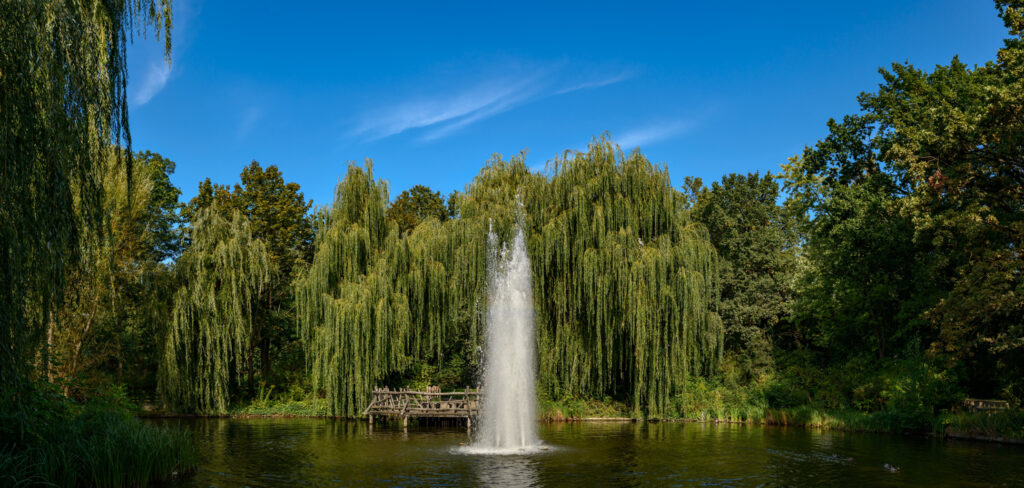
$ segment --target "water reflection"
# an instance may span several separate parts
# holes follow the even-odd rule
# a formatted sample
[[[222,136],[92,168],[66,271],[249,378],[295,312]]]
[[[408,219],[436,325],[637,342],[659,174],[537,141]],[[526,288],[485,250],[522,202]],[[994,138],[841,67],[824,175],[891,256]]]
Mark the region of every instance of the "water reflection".
[[[165,421],[192,429],[199,452],[200,471],[174,487],[403,486],[859,486],[1024,486],[1024,446],[948,441],[923,438],[735,425],[640,423],[541,424],[539,434],[551,450],[533,454],[496,456],[459,454],[458,447],[470,442],[463,428],[410,428],[407,434],[399,427],[378,426],[371,432],[365,423],[317,419],[193,419]],[[901,467],[899,473],[889,473],[881,467],[887,463]]]
[[[517,488],[539,486],[540,480],[535,456],[501,455],[492,455],[488,456],[475,456],[474,463],[474,468],[476,472],[476,480],[480,486],[489,486],[512,487]]]

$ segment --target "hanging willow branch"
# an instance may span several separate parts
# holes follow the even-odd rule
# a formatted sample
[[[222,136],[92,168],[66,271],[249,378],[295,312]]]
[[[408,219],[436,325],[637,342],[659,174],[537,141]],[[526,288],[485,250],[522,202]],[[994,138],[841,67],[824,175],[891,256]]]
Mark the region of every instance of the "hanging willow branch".
[[[192,231],[192,246],[177,260],[177,270],[184,285],[175,293],[173,314],[162,356],[160,375],[160,390],[166,402],[174,406],[203,413],[224,413],[228,409],[230,385],[239,383],[246,362],[252,327],[252,305],[275,271],[263,241],[252,237],[248,221],[236,210],[228,221],[213,206],[203,210]]]
[[[591,144],[588,151],[556,160],[549,184],[539,186],[527,204],[534,221],[530,242],[538,318],[540,376],[552,396],[629,397],[636,411],[655,416],[665,413],[672,398],[681,392],[687,375],[707,373],[722,355],[722,327],[716,312],[716,255],[704,229],[691,221],[678,192],[672,188],[667,171],[648,162],[638,151],[625,158],[612,143],[601,140]]]
[[[475,343],[481,314],[476,300],[483,288],[486,269],[486,229],[459,221],[442,224],[431,218],[420,224],[413,232],[400,237],[397,228],[386,220],[387,184],[373,179],[372,164],[368,162],[365,169],[352,164],[336,192],[336,200],[317,239],[317,250],[312,265],[296,284],[296,304],[300,335],[306,345],[307,360],[315,387],[324,389],[333,414],[353,416],[363,407],[373,385],[393,373],[404,372],[414,360],[425,358],[441,359],[446,339],[460,337]]]
[[[458,218],[441,223],[430,219],[403,237],[383,219],[388,192],[384,183],[373,179],[372,168],[350,167],[319,236],[313,265],[295,286],[300,327],[315,386],[324,390],[334,414],[353,416],[366,403],[371,387],[421,359],[440,361],[445,340],[464,340],[477,345],[486,301],[487,229],[492,225],[500,241],[509,239],[517,221],[527,229],[535,292],[540,385],[554,397],[573,396],[630,398],[637,412],[656,416],[666,412],[673,397],[681,393],[687,375],[708,372],[717,362],[722,352],[722,327],[716,313],[716,256],[704,229],[691,221],[665,169],[655,167],[638,153],[625,157],[604,139],[592,143],[588,151],[554,161],[550,179],[530,172],[521,154],[507,162],[495,157],[456,200]]]
[[[102,221],[101,190],[97,177],[113,147],[125,146],[123,170],[131,182],[130,141],[127,114],[125,46],[134,28],[141,32],[150,27],[165,38],[165,53],[170,54],[171,0],[5,0],[0,2],[0,221],[0,384],[29,373],[38,354],[40,370],[50,370],[47,350],[42,343],[45,328],[53,326],[53,314],[63,296],[66,273],[75,265],[80,235],[99,230]]]

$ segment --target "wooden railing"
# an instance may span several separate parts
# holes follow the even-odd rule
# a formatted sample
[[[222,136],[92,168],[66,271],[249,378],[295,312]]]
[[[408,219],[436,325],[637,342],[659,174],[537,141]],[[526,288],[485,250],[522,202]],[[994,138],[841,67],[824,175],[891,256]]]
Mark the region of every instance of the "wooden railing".
[[[426,391],[403,389],[392,390],[387,388],[377,388],[373,390],[370,404],[364,409],[363,414],[369,416],[369,423],[373,426],[374,416],[400,417],[403,421],[403,426],[408,426],[408,418],[467,418],[467,427],[471,422],[471,418],[477,415],[480,402],[480,392],[476,389],[467,388],[461,391],[441,392],[438,387],[428,387]]]
[[[1009,408],[1008,402],[1001,400],[992,400],[968,398],[964,402],[964,406],[971,411],[992,411],[1005,410]]]

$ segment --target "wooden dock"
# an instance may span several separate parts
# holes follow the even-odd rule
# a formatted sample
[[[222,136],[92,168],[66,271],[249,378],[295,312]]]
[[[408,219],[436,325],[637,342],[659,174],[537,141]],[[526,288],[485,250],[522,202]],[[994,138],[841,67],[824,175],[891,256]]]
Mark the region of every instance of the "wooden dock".
[[[983,411],[990,412],[1005,410],[1009,409],[1009,405],[1008,401],[998,400],[967,398],[964,402],[964,406],[969,410],[974,412]]]
[[[408,428],[408,418],[427,418],[438,419],[443,418],[466,419],[467,431],[471,426],[473,417],[478,414],[480,402],[480,390],[467,388],[461,391],[441,392],[439,387],[428,387],[426,391],[419,391],[404,389],[375,388],[372,393],[372,400],[363,412],[368,418],[372,429],[375,416],[401,418],[403,428]]]

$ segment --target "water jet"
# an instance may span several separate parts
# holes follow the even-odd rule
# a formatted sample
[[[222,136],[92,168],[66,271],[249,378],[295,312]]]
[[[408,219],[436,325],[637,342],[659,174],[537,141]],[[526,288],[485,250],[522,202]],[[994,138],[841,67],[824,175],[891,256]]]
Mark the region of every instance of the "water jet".
[[[483,453],[521,453],[535,451],[539,446],[536,421],[536,347],[533,298],[530,265],[523,229],[517,226],[512,240],[499,248],[493,229],[488,235],[492,251],[489,282],[489,301],[484,362],[483,395],[478,435],[469,451]]]

